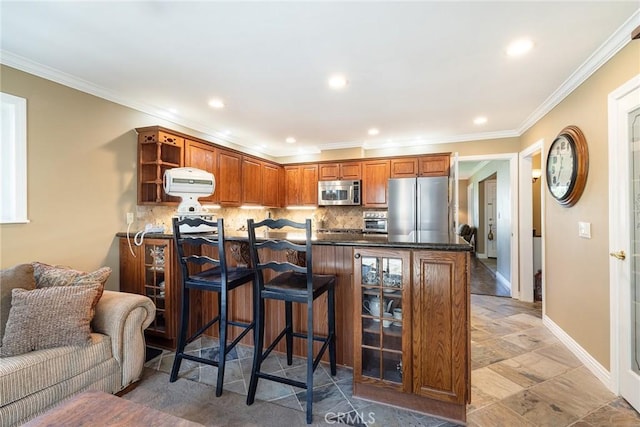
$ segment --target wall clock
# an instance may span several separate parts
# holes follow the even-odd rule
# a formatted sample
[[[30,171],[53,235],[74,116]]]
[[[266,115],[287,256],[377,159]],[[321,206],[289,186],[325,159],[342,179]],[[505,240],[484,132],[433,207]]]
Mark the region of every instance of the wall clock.
[[[581,130],[575,126],[568,126],[563,129],[552,143],[547,157],[546,170],[547,185],[551,194],[559,204],[565,207],[570,207],[577,203],[585,187],[588,171],[588,150],[586,140]]]

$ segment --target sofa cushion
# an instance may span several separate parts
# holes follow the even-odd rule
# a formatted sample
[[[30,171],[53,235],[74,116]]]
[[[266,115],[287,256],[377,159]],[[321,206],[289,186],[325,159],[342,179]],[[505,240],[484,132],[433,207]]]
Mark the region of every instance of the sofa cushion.
[[[105,361],[112,359],[111,340],[107,335],[91,333],[91,345],[85,347],[67,346],[35,351],[18,356],[3,358],[0,364],[0,407],[11,403],[69,379],[80,375]]]
[[[105,283],[108,279],[112,271],[110,267],[102,267],[95,271],[91,272],[85,272],[62,266],[54,266],[38,262],[33,262],[34,274],[37,289],[41,288],[57,286],[80,286],[93,285],[100,282],[101,286],[92,306],[94,310],[102,294]]]
[[[7,322],[11,305],[11,299],[12,290],[16,288],[31,290],[35,289],[34,270],[32,264],[21,264],[5,270],[0,270],[0,343],[4,335],[5,326]]]
[[[71,287],[65,286],[31,290],[14,289],[12,293],[12,304],[3,339],[3,344],[0,350],[0,356],[14,356],[31,351],[67,345],[81,346],[90,344],[90,323],[92,319],[92,304],[101,285],[97,284],[91,286]]]

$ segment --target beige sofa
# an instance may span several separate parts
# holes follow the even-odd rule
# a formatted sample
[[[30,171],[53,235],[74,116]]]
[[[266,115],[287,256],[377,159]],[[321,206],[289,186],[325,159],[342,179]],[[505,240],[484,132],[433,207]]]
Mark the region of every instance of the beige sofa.
[[[18,425],[52,407],[62,400],[84,390],[99,390],[111,393],[118,392],[139,379],[145,362],[145,342],[143,332],[155,317],[155,305],[146,296],[105,290],[96,307],[96,312],[92,322],[92,343],[88,347],[67,346],[34,351],[17,356],[0,358],[0,426]]]

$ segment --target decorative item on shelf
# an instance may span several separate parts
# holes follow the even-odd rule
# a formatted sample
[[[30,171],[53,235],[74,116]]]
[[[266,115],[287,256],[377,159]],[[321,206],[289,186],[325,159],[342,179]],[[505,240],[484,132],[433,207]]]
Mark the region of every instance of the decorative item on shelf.
[[[552,196],[561,206],[568,207],[575,205],[581,196],[585,187],[588,173],[589,159],[587,143],[584,134],[577,126],[568,126],[563,129],[552,143],[547,156],[546,169],[547,186]]]
[[[396,368],[398,371],[401,377],[402,377],[403,373],[403,368],[402,361],[400,361],[396,366]]]
[[[165,248],[163,247],[155,246],[148,249],[152,258],[152,263],[151,270],[160,271],[164,271],[165,263]]]
[[[159,290],[160,288],[159,295],[160,297],[164,297],[165,295],[165,281],[161,281],[158,285]]]
[[[398,321],[392,323],[396,326],[402,326],[402,321],[401,323],[402,317],[402,309],[400,308],[397,308],[393,309],[393,318],[400,321]]]
[[[381,308],[385,308],[384,309],[383,313],[390,314],[391,308],[392,308],[393,300],[383,300],[384,307],[381,307],[381,303],[380,298],[376,296],[370,299],[371,300],[365,299],[363,302],[363,308],[370,314],[374,317],[373,321],[380,322],[379,316],[380,318]]]

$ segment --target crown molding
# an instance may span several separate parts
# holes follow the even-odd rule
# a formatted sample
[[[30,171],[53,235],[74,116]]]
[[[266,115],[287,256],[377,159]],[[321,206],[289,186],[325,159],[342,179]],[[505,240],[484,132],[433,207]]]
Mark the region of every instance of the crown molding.
[[[637,24],[640,19],[640,8],[635,13],[630,16],[620,28],[611,36],[577,69],[521,124],[517,131],[521,135],[548,113],[586,80],[632,40],[631,35],[633,31],[637,28]]]

